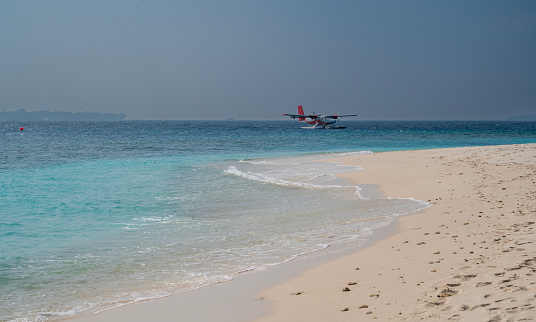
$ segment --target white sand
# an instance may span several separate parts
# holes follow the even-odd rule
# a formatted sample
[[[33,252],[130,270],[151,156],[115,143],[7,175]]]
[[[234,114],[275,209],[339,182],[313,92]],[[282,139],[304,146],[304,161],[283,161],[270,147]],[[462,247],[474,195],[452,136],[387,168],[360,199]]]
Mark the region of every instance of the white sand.
[[[534,231],[536,215],[536,144],[506,146],[478,147],[380,153],[342,159],[337,161],[363,166],[364,170],[345,175],[360,184],[380,184],[385,194],[391,197],[410,197],[431,202],[435,205],[417,214],[400,218],[397,233],[353,254],[310,269],[298,278],[264,291],[261,295],[274,306],[272,313],[260,321],[314,321],[419,320],[512,321],[536,319],[536,247]],[[351,291],[343,292],[346,287]]]

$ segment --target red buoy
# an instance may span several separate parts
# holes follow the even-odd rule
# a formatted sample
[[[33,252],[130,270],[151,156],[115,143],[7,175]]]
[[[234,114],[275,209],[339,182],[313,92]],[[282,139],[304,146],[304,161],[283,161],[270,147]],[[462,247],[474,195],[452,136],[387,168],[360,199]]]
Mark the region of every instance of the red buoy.
[[[20,127],[20,130],[23,131],[23,127]]]

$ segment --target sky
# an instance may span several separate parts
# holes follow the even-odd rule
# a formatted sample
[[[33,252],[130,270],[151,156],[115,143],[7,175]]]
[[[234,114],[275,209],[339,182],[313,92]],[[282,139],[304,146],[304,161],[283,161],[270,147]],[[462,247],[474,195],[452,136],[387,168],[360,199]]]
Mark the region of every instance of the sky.
[[[297,1],[293,0],[158,1],[126,0],[107,1],[37,0],[0,0],[0,110],[10,111],[19,109],[79,112],[83,111],[124,113],[132,120],[214,120],[232,118],[239,120],[283,120],[282,113],[297,113],[297,105],[303,105],[305,113],[332,114],[358,114],[357,120],[500,120],[513,115],[536,114],[536,1],[456,0]]]

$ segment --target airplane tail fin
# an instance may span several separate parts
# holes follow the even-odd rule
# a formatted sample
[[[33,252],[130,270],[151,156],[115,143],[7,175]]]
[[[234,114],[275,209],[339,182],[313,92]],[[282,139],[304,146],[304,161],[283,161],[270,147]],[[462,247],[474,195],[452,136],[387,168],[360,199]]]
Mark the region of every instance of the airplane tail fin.
[[[298,108],[298,114],[300,115],[304,115],[303,109],[301,105],[299,105]],[[305,118],[301,117],[300,116],[299,121],[305,121]]]

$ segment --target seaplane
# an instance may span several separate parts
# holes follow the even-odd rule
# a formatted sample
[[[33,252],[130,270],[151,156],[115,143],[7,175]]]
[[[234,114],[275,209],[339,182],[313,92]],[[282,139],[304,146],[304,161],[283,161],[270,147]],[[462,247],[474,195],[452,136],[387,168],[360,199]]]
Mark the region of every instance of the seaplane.
[[[298,105],[298,114],[283,114],[283,116],[288,116],[294,119],[298,118],[300,121],[304,121],[309,124],[313,125],[309,127],[302,127],[305,129],[344,129],[347,127],[340,127],[335,125],[339,118],[344,117],[353,117],[358,115],[353,114],[341,115],[318,115],[315,113],[308,115],[305,114],[301,105]]]

